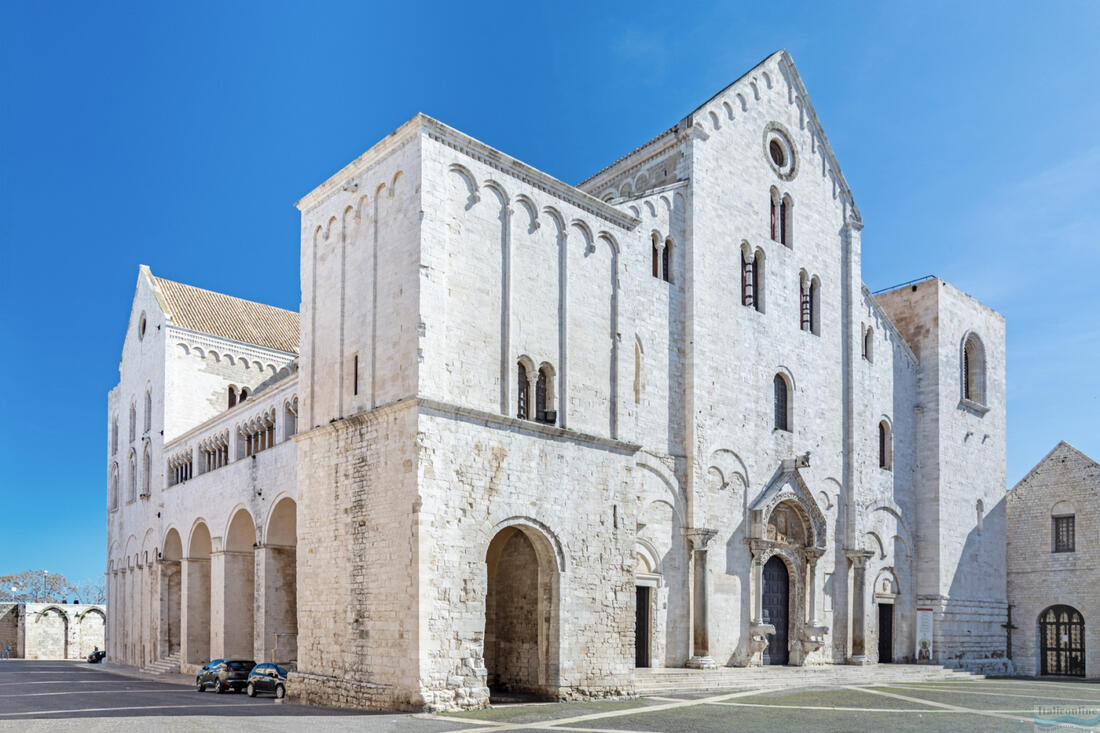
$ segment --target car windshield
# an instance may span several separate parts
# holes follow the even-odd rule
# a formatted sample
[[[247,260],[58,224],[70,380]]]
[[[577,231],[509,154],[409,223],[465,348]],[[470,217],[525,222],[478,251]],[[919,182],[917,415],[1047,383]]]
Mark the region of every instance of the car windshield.
[[[282,677],[286,677],[287,673],[283,668],[276,665],[275,668],[280,676]]]
[[[244,661],[234,660],[226,663],[229,668],[235,670],[250,670],[256,665],[251,661]]]

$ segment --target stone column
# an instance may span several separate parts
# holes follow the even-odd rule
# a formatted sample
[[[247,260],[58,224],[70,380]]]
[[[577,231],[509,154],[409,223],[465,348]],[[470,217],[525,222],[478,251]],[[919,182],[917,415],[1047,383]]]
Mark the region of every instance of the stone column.
[[[865,579],[866,561],[874,554],[865,550],[849,550],[844,553],[851,563],[852,573],[852,582],[851,599],[849,609],[852,633],[851,652],[849,663],[860,665],[868,663],[865,646],[866,639],[865,620],[866,615],[865,602]]]
[[[296,659],[296,553],[295,548],[277,545],[260,545],[255,552],[255,621],[254,640],[255,658],[278,662],[285,662]]]
[[[685,532],[692,556],[691,569],[692,602],[691,607],[692,655],[687,661],[685,666],[696,669],[715,669],[718,665],[709,655],[709,636],[708,619],[709,587],[706,564],[707,556],[706,546],[716,534],[716,530],[704,529],[692,529]]]
[[[211,602],[209,594],[210,582],[210,558],[185,558],[182,562],[182,584],[181,661],[185,664],[203,664],[210,660],[210,616]]]
[[[210,569],[211,604],[210,628],[211,654],[213,658],[246,658],[253,655],[254,569],[254,551],[221,551],[212,553]]]

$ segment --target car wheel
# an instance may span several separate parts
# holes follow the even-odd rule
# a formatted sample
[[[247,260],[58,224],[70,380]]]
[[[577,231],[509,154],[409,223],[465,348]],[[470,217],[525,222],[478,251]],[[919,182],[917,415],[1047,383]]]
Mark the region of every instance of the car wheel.
[[[246,694],[250,697],[255,697],[256,692],[254,684],[250,682],[247,686],[246,690]]]
[[[197,692],[201,693],[204,692],[204,683],[200,680],[198,680],[196,684]]]
[[[215,682],[215,692],[218,694],[223,694],[225,691],[225,687],[220,679]]]
[[[285,697],[285,687],[281,684],[277,684],[275,690],[275,696],[277,699],[281,699]]]

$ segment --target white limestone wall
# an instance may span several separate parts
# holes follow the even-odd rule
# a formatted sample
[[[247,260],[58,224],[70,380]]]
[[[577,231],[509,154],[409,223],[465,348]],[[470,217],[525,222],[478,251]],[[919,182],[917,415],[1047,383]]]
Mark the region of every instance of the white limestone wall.
[[[690,152],[693,297],[694,375],[690,388],[697,418],[694,438],[695,526],[718,529],[708,563],[712,592],[711,618],[735,618],[739,623],[712,624],[711,655],[720,663],[742,664],[747,657],[746,634],[750,612],[747,510],[768,486],[783,460],[810,452],[810,467],[801,471],[822,512],[836,522],[836,507],[846,500],[843,455],[845,448],[845,267],[859,268],[857,250],[853,264],[845,260],[841,231],[845,220],[845,203],[826,167],[825,152],[777,65],[768,65],[710,102],[715,115],[704,112],[694,116]],[[827,596],[819,620],[843,640],[846,623],[846,563],[834,524],[830,525],[829,552],[817,563],[818,592]],[[765,128],[778,123],[793,146],[797,167],[793,179],[783,180],[774,170],[765,148]],[[741,305],[741,249],[763,253],[762,310]],[[821,281],[819,334],[800,330],[800,276],[802,272]],[[771,239],[769,206],[772,186],[794,200],[789,246]],[[790,381],[791,431],[774,430],[774,378],[780,372]],[[829,642],[820,654],[825,659],[843,660],[843,647],[834,651]],[[717,473],[704,491],[713,469]]]
[[[228,409],[228,391],[231,385],[239,396],[242,386],[252,394],[261,384],[290,374],[294,355],[168,326],[165,336],[165,441],[173,441],[194,427],[220,415]]]
[[[633,362],[632,291],[639,273],[630,267],[640,260],[639,235],[623,226],[631,219],[515,161],[500,162],[478,154],[484,146],[450,129],[431,126],[423,136],[423,229],[421,275],[421,375],[419,391],[423,396],[508,416],[516,416],[517,363],[530,360],[532,385],[538,368],[547,363],[555,376],[552,391],[559,425],[602,436],[615,436],[631,421],[633,369],[627,371],[627,353]]]
[[[27,659],[84,659],[96,649],[105,649],[105,629],[106,607],[102,605],[79,604],[26,603],[7,606],[18,614],[18,640],[11,640],[13,656],[21,656]]]
[[[419,237],[421,219],[419,141],[409,124],[364,156],[333,178],[341,183],[319,196],[312,194],[298,204],[302,209],[301,290],[302,431],[400,399],[416,392],[418,360],[417,339],[422,325],[417,321]]]
[[[920,362],[918,429],[918,470],[916,494],[918,505],[918,603],[935,609],[937,623],[933,639],[937,657],[947,663],[973,665],[980,659],[1002,660],[1006,652],[1003,625],[1007,619],[1004,542],[1005,428],[1005,329],[1003,316],[938,278],[877,296],[878,300],[914,348]],[[985,348],[985,406],[975,409],[962,401],[962,346],[968,332],[979,334]],[[982,517],[979,532],[979,501]]]
[[[1100,678],[1100,635],[1097,628],[1100,617],[1100,591],[1090,580],[1096,577],[1100,553],[1094,540],[1100,533],[1096,508],[1100,503],[1100,466],[1068,444],[1060,443],[1022,480],[1006,496],[1006,536],[1007,597],[1012,609],[1012,658],[1018,673],[1033,676],[1041,674],[1041,641],[1038,624],[1042,612],[1054,605],[1068,605],[1080,612],[1084,621],[1085,677]],[[1075,540],[1073,552],[1053,552],[1053,515],[1074,515]]]
[[[285,406],[295,401],[298,379],[293,375],[163,445],[158,432],[151,439],[160,455],[171,456],[186,453],[193,455],[194,477],[174,486],[155,483],[150,496],[109,514],[108,598],[115,606],[108,635],[109,654],[120,663],[145,665],[168,653],[168,624],[187,624],[187,599],[183,599],[178,567],[168,568],[158,562],[170,532],[178,535],[184,559],[190,556],[192,535],[200,524],[208,529],[215,554],[225,551],[224,538],[232,516],[243,507],[255,527],[256,542],[262,545],[271,510],[282,497],[297,498],[295,446],[288,436]],[[209,561],[207,573],[216,565],[220,582],[211,584],[209,593],[190,600],[210,613],[202,620],[212,643],[210,651],[226,651],[226,630],[248,609],[235,600],[233,589],[256,588],[251,604],[268,586],[262,578],[256,582],[237,556],[222,556]],[[277,444],[251,457],[243,458],[240,427],[260,414],[275,414]],[[214,434],[230,434],[230,464],[206,473],[202,471],[201,443]],[[262,636],[253,644],[250,630],[242,647],[231,649],[241,655],[262,657],[268,646]],[[157,476],[164,477],[164,461],[155,466]],[[237,642],[237,630],[230,628],[229,638]]]
[[[120,382],[112,390],[108,400],[107,441],[108,482],[107,489],[107,558],[109,571],[135,565],[139,562],[143,538],[155,512],[150,503],[150,497],[163,486],[163,443],[161,432],[164,428],[165,317],[157,301],[147,268],[139,272],[119,365]],[[120,612],[111,616],[107,633],[110,655],[120,660],[141,654],[140,646],[121,624],[132,617],[141,625],[141,605],[128,605],[124,588],[132,586],[133,577],[128,569],[116,582],[108,582],[108,604]],[[149,496],[142,497],[143,453],[147,446],[150,453]],[[111,470],[116,466],[119,474],[117,503],[112,506],[111,491]],[[112,424],[118,419],[118,448],[114,453],[111,438]],[[146,389],[150,394],[152,407],[146,431],[145,404]],[[130,440],[129,417],[131,403],[134,407],[134,439]],[[135,466],[132,476],[129,468],[129,457],[132,451]],[[142,316],[146,323],[144,335],[138,335]]]
[[[629,678],[633,663],[634,544],[635,524],[627,513],[633,486],[631,462],[635,446],[500,416],[442,406],[422,408],[419,423],[419,490],[423,502],[417,520],[421,531],[419,572],[421,641],[420,653],[421,677],[426,704],[443,707],[481,706],[487,698],[482,641],[485,628],[486,554],[495,535],[506,527],[521,527],[536,537],[535,546],[547,550],[540,560],[540,572],[552,576],[556,588],[546,612],[550,624],[540,637],[540,651],[546,663],[543,690],[564,697],[629,693]]]

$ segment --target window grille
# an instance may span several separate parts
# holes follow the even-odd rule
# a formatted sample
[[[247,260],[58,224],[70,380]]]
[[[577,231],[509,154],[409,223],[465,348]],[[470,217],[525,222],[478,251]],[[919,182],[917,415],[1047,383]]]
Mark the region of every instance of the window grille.
[[[1054,547],[1054,552],[1058,553],[1075,551],[1075,519],[1074,515],[1053,517]]]
[[[529,419],[529,387],[527,369],[523,363],[519,363],[517,371],[518,376],[517,383],[517,418],[522,419]]]

